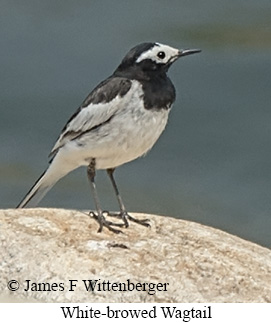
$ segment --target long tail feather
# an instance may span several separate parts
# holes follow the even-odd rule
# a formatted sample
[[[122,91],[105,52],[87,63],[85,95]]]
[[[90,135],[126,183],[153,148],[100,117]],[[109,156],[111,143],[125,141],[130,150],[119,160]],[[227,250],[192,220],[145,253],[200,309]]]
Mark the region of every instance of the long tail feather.
[[[16,208],[35,207],[52,187],[54,186],[57,181],[63,177],[76,168],[80,166],[76,161],[76,160],[69,163],[66,161],[70,158],[66,151],[59,151],[55,156],[47,169],[39,178],[23,199]]]
[[[53,186],[56,182],[58,178],[52,181],[53,180],[48,181],[48,175],[49,167],[39,178],[20,203],[17,207],[18,208],[31,207],[35,207]]]
[[[74,169],[79,166],[75,164],[68,164],[67,162],[63,162],[62,156],[61,154],[57,154],[45,172],[42,174],[17,207],[18,208],[31,207],[35,207],[52,187],[53,187],[58,180],[63,177],[67,174]]]

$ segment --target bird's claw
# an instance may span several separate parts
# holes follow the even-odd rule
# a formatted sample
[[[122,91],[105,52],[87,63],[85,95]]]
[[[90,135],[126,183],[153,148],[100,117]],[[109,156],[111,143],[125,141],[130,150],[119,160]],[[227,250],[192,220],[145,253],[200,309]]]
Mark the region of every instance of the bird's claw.
[[[148,219],[144,219],[140,220],[135,218],[130,215],[125,211],[117,212],[113,212],[106,211],[102,212],[107,214],[106,215],[113,217],[115,217],[123,220],[124,224],[123,224],[126,228],[130,225],[129,224],[128,220],[144,226],[146,227],[150,227],[150,224],[147,222],[151,221]]]
[[[102,232],[103,228],[104,227],[105,227],[110,231],[117,234],[122,233],[123,233],[122,231],[115,228],[112,226],[123,227],[124,227],[124,224],[122,223],[116,223],[109,221],[107,221],[103,214],[104,212],[100,214],[96,215],[94,212],[90,212],[89,215],[93,217],[99,224],[99,227],[98,232]]]

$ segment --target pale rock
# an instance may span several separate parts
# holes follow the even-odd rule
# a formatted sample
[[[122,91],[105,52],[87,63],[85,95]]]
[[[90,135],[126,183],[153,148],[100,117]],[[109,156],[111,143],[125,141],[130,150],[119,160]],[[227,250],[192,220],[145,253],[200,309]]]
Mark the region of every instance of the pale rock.
[[[58,209],[14,209],[0,210],[0,302],[10,301],[67,302],[225,302],[271,302],[271,251],[260,246],[224,232],[200,224],[176,219],[164,216],[133,214],[137,218],[150,218],[151,228],[146,228],[131,222],[130,228],[123,228],[123,234],[115,234],[104,228],[102,233],[97,233],[98,223],[85,212]],[[167,283],[165,291],[157,291],[153,296],[146,291],[103,291],[87,292],[82,281],[95,279],[112,283],[127,283],[127,279],[134,283]],[[26,280],[37,283],[63,284],[63,290],[51,290],[39,291],[35,290],[24,291],[27,285]],[[7,282],[14,279],[19,282],[20,288],[16,291],[8,291]],[[78,280],[76,290],[70,291],[70,280]]]

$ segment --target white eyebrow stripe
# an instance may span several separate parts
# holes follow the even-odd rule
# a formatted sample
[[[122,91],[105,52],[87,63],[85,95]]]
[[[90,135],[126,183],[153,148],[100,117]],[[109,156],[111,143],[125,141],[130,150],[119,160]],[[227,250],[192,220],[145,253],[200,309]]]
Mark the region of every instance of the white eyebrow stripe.
[[[149,54],[155,49],[156,45],[150,49],[142,54],[137,58],[136,63],[138,63],[145,59],[146,58],[150,56]]]
[[[143,53],[137,58],[136,63],[139,63],[145,59],[154,59],[155,61],[155,58],[159,51],[161,50],[165,51],[167,58],[166,56],[164,60],[160,60],[160,62],[166,63],[168,59],[172,56],[177,55],[179,52],[179,50],[174,48],[167,45],[164,45],[159,43],[155,43],[155,45],[150,49]],[[153,58],[151,57],[152,55],[153,57]],[[153,56],[152,54],[153,52]]]

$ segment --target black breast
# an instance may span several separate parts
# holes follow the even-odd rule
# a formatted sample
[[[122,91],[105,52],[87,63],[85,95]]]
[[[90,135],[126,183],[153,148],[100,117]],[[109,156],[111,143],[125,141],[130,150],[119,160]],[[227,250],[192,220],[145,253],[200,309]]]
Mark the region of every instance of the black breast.
[[[174,86],[169,78],[167,77],[152,78],[151,80],[142,82],[143,89],[144,95],[143,100],[144,98],[144,107],[147,109],[157,109],[155,110],[164,109],[169,109],[173,102],[175,101],[176,95]]]

